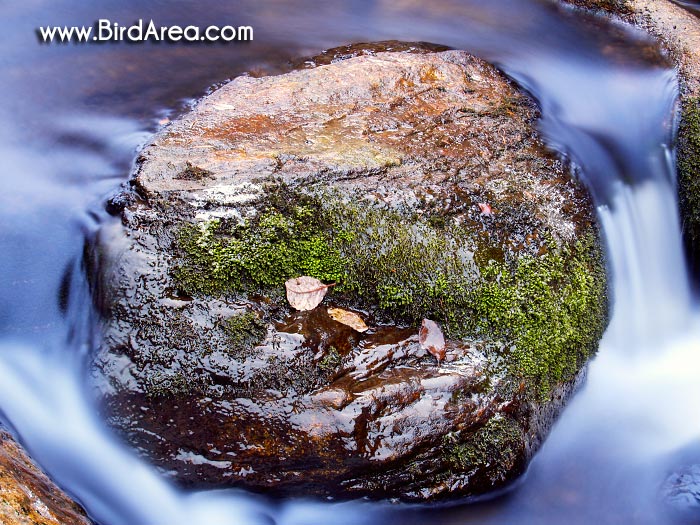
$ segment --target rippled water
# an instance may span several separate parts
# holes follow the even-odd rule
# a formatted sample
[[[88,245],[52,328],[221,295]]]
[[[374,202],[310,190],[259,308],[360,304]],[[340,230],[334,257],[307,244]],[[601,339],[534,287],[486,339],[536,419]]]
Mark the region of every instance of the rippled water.
[[[0,146],[4,192],[0,192],[0,405],[4,418],[39,463],[103,525],[400,523],[515,524],[667,523],[671,519],[656,497],[673,452],[700,437],[700,422],[695,409],[700,403],[700,332],[682,254],[675,198],[672,140],[676,79],[650,40],[634,30],[559,8],[552,2],[529,0],[452,1],[368,0],[353,2],[254,1],[138,2],[27,0],[0,7],[2,74],[0,78]],[[115,439],[98,418],[85,386],[86,357],[98,328],[87,289],[82,246],[108,218],[102,210],[105,197],[127,178],[135,153],[163,117],[176,114],[214,83],[250,70],[257,74],[284,71],[289,59],[345,43],[385,39],[424,40],[466,49],[496,63],[539,99],[543,112],[540,128],[551,146],[578,162],[596,200],[608,247],[613,291],[613,317],[587,382],[565,412],[526,475],[512,490],[487,501],[423,507],[366,502],[270,501],[238,491],[181,493]],[[254,25],[255,43],[203,46],[169,45],[38,45],[34,31],[41,24],[90,24],[99,17],[127,24],[152,17],[157,24]]]

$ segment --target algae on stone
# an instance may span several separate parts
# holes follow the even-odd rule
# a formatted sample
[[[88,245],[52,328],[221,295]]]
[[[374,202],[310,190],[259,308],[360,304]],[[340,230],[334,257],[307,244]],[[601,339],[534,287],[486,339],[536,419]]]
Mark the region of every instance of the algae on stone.
[[[681,120],[678,131],[679,142],[678,147],[678,176],[680,204],[684,222],[683,227],[691,258],[696,265],[700,263],[700,98],[690,98],[685,100],[682,106]]]
[[[254,347],[262,341],[266,333],[266,324],[253,311],[248,311],[229,318],[224,322],[224,330],[229,338],[233,352],[242,352]]]
[[[217,220],[195,226],[183,225],[179,239],[184,258],[175,272],[176,280],[187,294],[222,294],[272,290],[278,295],[285,280],[303,274],[337,284],[330,295],[362,309],[371,309],[387,321],[417,325],[423,317],[439,320],[449,338],[483,337],[500,341],[503,361],[509,374],[527,379],[532,391],[545,396],[552,385],[570,379],[595,350],[607,320],[604,269],[597,236],[593,229],[569,246],[549,239],[541,255],[513,254],[503,260],[490,259],[479,264],[474,261],[475,242],[473,231],[453,223],[434,225],[433,215],[425,217],[367,203],[358,204],[326,194],[320,199],[277,184],[269,185],[259,207],[259,215],[245,223],[229,225]],[[275,197],[284,193],[283,202]]]
[[[522,445],[522,430],[516,422],[507,416],[496,415],[492,417],[481,427],[473,432],[463,436],[447,434],[443,439],[443,443],[446,458],[456,473],[471,473],[482,469],[486,470],[493,482],[501,481],[506,478],[513,467],[519,456],[518,450]]]
[[[307,206],[297,206],[286,215],[275,209],[263,213],[251,221],[230,226],[219,220],[193,225],[187,225],[180,231],[179,242],[187,255],[187,264],[179,267],[175,276],[178,285],[188,294],[201,293],[212,295],[229,291],[251,290],[278,286],[290,278],[302,275],[308,275],[324,281],[340,281],[343,275],[342,261],[337,253],[329,246],[325,233],[315,226],[307,227],[313,223],[314,211]]]

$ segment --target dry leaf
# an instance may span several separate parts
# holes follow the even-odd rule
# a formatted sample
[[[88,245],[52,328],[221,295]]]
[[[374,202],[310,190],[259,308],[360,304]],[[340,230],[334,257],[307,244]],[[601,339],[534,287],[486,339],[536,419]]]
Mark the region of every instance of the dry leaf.
[[[327,292],[327,289],[333,285],[325,285],[319,280],[315,278],[307,276],[296,277],[285,282],[287,298],[291,306],[296,309],[301,311],[312,310],[321,303]]]
[[[419,342],[422,348],[426,350],[435,357],[440,362],[445,359],[446,353],[444,336],[438,324],[431,320],[427,319],[423,319],[419,334]]]
[[[487,203],[478,203],[481,213],[481,215],[485,215],[488,216],[493,214],[493,212],[491,206]]]
[[[369,329],[361,317],[357,314],[353,312],[339,308],[328,308],[328,313],[331,318],[340,323],[348,326],[361,333],[366,331]]]

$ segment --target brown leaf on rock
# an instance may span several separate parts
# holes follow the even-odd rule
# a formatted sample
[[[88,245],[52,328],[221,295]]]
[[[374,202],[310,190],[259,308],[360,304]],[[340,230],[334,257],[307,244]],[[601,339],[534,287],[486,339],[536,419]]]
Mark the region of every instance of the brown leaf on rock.
[[[419,342],[422,348],[426,350],[435,357],[440,362],[445,359],[446,353],[444,336],[438,324],[431,320],[427,319],[423,319],[419,333]]]
[[[307,276],[296,277],[285,282],[287,298],[291,306],[296,309],[302,311],[312,310],[321,303],[327,292],[328,288],[335,285],[327,285],[315,278]]]
[[[348,326],[361,333],[367,331],[369,328],[360,316],[353,312],[339,308],[332,308],[328,308],[328,313],[331,318],[340,323]]]

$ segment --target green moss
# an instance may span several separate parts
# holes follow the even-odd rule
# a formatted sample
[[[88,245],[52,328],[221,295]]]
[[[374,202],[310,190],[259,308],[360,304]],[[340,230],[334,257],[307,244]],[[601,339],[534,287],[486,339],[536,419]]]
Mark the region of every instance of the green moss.
[[[346,264],[346,277],[335,292],[344,294],[363,308],[376,308],[388,318],[409,323],[419,322],[426,316],[441,322],[448,335],[460,337],[471,330],[464,322],[471,312],[470,299],[472,285],[478,278],[478,270],[471,257],[470,237],[466,231],[453,225],[442,224],[432,225],[430,219],[406,216],[397,211],[379,207],[350,205],[336,202],[328,207],[338,233],[332,241]]]
[[[594,353],[607,321],[605,272],[597,239],[593,234],[588,234],[569,247],[559,247],[551,240],[548,252],[538,257],[525,256],[520,258],[513,269],[502,263],[493,261],[483,269],[483,280],[475,296],[475,311],[482,331],[515,344],[505,354],[511,370],[529,379],[531,388],[545,396],[550,386],[572,377],[584,362]]]
[[[597,237],[592,231],[571,245],[559,245],[551,238],[543,255],[534,256],[500,250],[497,260],[483,257],[474,262],[474,232],[458,225],[377,206],[354,204],[328,194],[318,199],[295,193],[283,186],[273,186],[260,206],[256,219],[235,226],[216,221],[197,226],[184,226],[179,237],[184,260],[176,272],[176,279],[187,294],[227,294],[263,289],[281,290],[286,279],[304,274],[338,284],[331,293],[338,299],[362,309],[372,309],[379,319],[417,325],[423,317],[439,321],[449,338],[477,338],[500,342],[506,373],[527,379],[530,391],[546,396],[551,386],[572,376],[595,350],[606,321],[605,275]]]
[[[255,219],[231,226],[219,220],[193,225],[184,226],[179,232],[179,244],[185,254],[186,264],[181,265],[175,272],[175,279],[180,289],[187,294],[201,293],[211,295],[235,291],[248,291],[279,286],[292,277],[307,275],[326,281],[334,282],[342,280],[344,276],[343,262],[337,251],[332,248],[326,234],[316,220],[317,209],[305,204],[282,208],[270,203]]]
[[[235,352],[240,352],[258,345],[264,338],[266,334],[266,324],[253,312],[248,311],[242,314],[236,315],[226,320],[223,326],[224,331],[227,335],[231,344],[231,350]]]
[[[325,374],[333,374],[337,370],[340,365],[342,361],[342,357],[335,347],[331,346],[326,352],[325,356],[323,358],[318,364],[319,370]]]
[[[425,316],[440,321],[448,335],[455,338],[479,336],[504,341],[504,356],[508,372],[527,378],[532,390],[544,396],[552,385],[570,378],[595,351],[607,321],[605,272],[597,237],[592,231],[570,246],[559,246],[551,239],[546,253],[537,257],[524,255],[506,260],[502,253],[498,260],[490,259],[479,267],[470,259],[469,232],[458,227],[437,230],[424,221],[416,219],[408,221],[395,211],[346,208],[334,210],[334,216],[343,218],[342,224],[353,224],[352,235],[345,235],[338,248],[348,265],[347,279],[340,290],[378,305],[393,317],[416,323]]]
[[[524,103],[519,97],[509,96],[504,98],[500,105],[494,108],[489,112],[492,116],[497,117],[511,117],[517,114],[519,107]]]
[[[503,481],[520,456],[519,451],[523,444],[522,431],[516,422],[509,418],[498,415],[491,418],[485,425],[474,432],[465,436],[461,436],[454,434],[447,434],[443,439],[444,456],[452,469],[457,472],[467,472],[485,469],[493,482]]]
[[[696,264],[700,261],[700,98],[692,98],[685,101],[683,105],[681,120],[678,132],[679,141],[678,146],[678,167],[679,195],[684,225],[684,232],[689,251]]]

